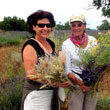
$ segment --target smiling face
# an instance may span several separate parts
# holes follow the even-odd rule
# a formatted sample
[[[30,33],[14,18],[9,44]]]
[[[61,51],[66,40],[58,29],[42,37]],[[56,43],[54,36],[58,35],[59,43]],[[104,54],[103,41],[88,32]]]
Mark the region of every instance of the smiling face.
[[[36,33],[36,35],[34,36],[38,37],[47,38],[51,32],[51,26],[50,22],[48,18],[42,18],[44,19],[39,19],[36,24],[36,26],[33,26],[33,29]]]
[[[76,22],[73,22],[70,24],[72,33],[73,35],[78,37],[83,35],[84,32],[86,28],[86,24],[83,24],[83,23],[79,21],[74,21]]]

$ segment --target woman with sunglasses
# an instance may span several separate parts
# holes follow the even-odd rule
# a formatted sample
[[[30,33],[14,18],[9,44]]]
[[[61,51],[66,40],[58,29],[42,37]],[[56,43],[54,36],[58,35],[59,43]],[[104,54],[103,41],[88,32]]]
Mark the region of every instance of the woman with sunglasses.
[[[93,42],[92,45],[92,46],[97,44],[95,38],[91,36],[86,34],[85,29],[86,31],[86,20],[84,15],[80,14],[75,14],[71,16],[70,21],[70,25],[72,34],[70,35],[68,39],[63,42],[62,46],[62,50],[65,54],[66,55],[65,68],[66,73],[71,81],[72,81],[75,86],[76,84],[76,91],[71,92],[70,90],[69,97],[69,104],[68,106],[69,110],[95,110],[97,99],[97,94],[93,95],[95,96],[91,98],[91,94],[90,93],[91,91],[89,87],[85,85],[81,77],[80,78],[80,74],[82,74],[81,69],[81,67],[77,66],[77,62],[81,60],[80,59],[78,55],[78,52],[79,48],[86,50],[90,49],[91,41]]]
[[[46,53],[55,55],[56,53],[55,48],[55,44],[48,38],[47,38],[51,32],[53,27],[55,26],[55,22],[53,14],[47,11],[39,10],[38,11],[31,14],[27,19],[27,23],[29,28],[29,32],[33,35],[33,38],[31,38],[27,41],[24,44],[22,50],[22,55],[25,71],[25,77],[26,75],[24,86],[22,102],[22,110],[59,110],[58,101],[57,87],[55,88],[51,87],[40,89],[41,86],[47,83],[44,81],[38,82],[37,79],[29,79],[28,75],[35,74],[37,74],[34,68],[35,64],[39,63],[38,62],[39,57],[44,56],[45,56]],[[64,82],[66,83],[56,84],[56,86],[66,87],[70,84],[68,82]]]

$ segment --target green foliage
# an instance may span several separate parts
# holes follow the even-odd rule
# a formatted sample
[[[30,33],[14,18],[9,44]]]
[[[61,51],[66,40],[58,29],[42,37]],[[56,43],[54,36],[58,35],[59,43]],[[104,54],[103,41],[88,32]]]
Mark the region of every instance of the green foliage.
[[[99,98],[96,106],[96,110],[110,110],[110,95],[108,98],[107,96],[103,98]]]
[[[93,0],[92,4],[96,7],[97,7],[97,9],[103,8],[102,9],[102,15],[105,16],[110,17],[110,0]]]
[[[96,54],[97,52],[96,57],[97,55],[97,60],[96,64],[100,66],[109,65],[110,65],[110,38],[108,33],[100,35],[99,40],[98,38],[99,47],[101,48],[98,48]],[[101,54],[100,55],[100,53],[101,53]]]
[[[17,38],[8,38],[5,36],[1,37],[0,38],[0,47],[8,45],[19,45],[20,44],[20,40]]]
[[[70,30],[70,25],[68,20],[64,25],[62,24],[61,23],[61,22],[58,23],[55,28],[57,30]]]
[[[84,67],[87,67],[89,63],[90,64],[91,64],[90,68],[92,68],[92,66],[96,68],[100,67],[102,68],[104,66],[110,66],[110,39],[109,34],[105,33],[107,34],[101,34],[99,38],[98,36],[97,42],[97,46],[92,46],[93,44],[93,42],[91,42],[90,50],[88,51],[83,51],[83,50],[79,53],[81,60],[82,61],[78,63],[83,64]],[[92,61],[92,65],[91,63]]]
[[[78,62],[78,66],[79,66],[83,67],[82,72],[82,78],[84,78],[83,82],[84,81],[86,82],[89,78],[89,80],[88,83],[84,83],[86,84],[90,84],[91,89],[92,91],[91,90],[91,95],[93,96],[97,89],[97,88],[99,85],[100,78],[101,78],[103,74],[107,75],[106,74],[110,75],[109,72],[110,74],[110,68],[109,70],[110,66],[110,39],[109,34],[105,33],[107,34],[104,34],[98,38],[96,42],[95,41],[91,41],[90,44],[90,49],[86,50],[86,51],[81,48],[80,50],[79,48],[79,53],[78,53],[81,60],[81,61]],[[97,45],[93,45],[95,44],[97,43]],[[89,83],[90,80],[91,82]],[[90,79],[91,77],[91,80]]]
[[[67,21],[64,26],[66,28],[63,30],[70,30],[70,26],[69,21]]]
[[[17,45],[15,46],[19,45],[22,41],[22,40],[26,39],[26,35],[22,34],[19,34],[19,33],[15,35],[12,34],[8,32],[6,32],[1,36],[0,37],[0,47],[7,46]]]
[[[96,8],[99,9],[102,5],[102,4],[101,0],[93,0],[93,5],[98,7]]]
[[[24,81],[24,69],[22,68],[19,69],[19,62],[21,60],[19,57],[20,53],[19,54],[15,52],[13,52],[10,58],[12,59],[12,63],[11,61],[10,64],[8,64],[5,62],[9,69],[8,69],[9,71],[7,73],[9,78],[10,79],[6,81],[6,82],[1,85],[0,86],[0,110],[20,110],[21,101],[23,85]],[[63,41],[68,38],[68,37],[70,33],[65,32],[63,33],[59,31],[58,33],[54,35],[55,34],[51,34],[50,37],[55,43],[56,44],[56,48],[58,51],[61,50],[61,46]],[[96,110],[110,110],[110,97],[105,97],[104,99],[100,99],[99,97],[97,105]],[[19,72],[19,74],[15,74],[17,73]],[[18,62],[18,58],[19,60]]]
[[[7,75],[9,79],[13,79],[13,77],[15,74],[21,76],[23,73],[24,75],[24,68],[22,64],[22,60],[21,53],[14,51],[11,53],[10,60],[11,65],[10,65],[6,62],[5,61],[5,65],[7,68],[7,72],[4,74],[8,74]]]
[[[3,21],[1,22],[0,23],[0,29],[8,31],[9,30],[13,30],[26,31],[27,30],[27,26],[26,22],[22,19],[21,18],[17,18],[15,15],[13,18],[9,17],[4,17]]]
[[[0,110],[20,110],[21,104],[22,94],[23,90],[24,78],[24,69],[22,64],[21,53],[14,51],[11,53],[11,57],[10,55],[9,56],[7,54],[6,57],[8,58],[5,58],[9,61],[3,63],[5,63],[5,68],[6,66],[7,70],[4,74],[7,74],[7,79],[6,79],[1,83],[0,84]],[[10,57],[10,58],[8,57],[10,56]]]
[[[9,38],[5,36],[1,36],[3,37],[0,37],[0,47],[7,46],[16,45],[16,46],[20,44],[22,40],[23,39],[18,38],[20,37]]]
[[[102,10],[103,16],[107,16],[109,19],[110,15],[110,6],[108,7],[103,7]]]
[[[103,20],[101,25],[96,27],[98,28],[96,29],[101,30],[106,30],[110,29],[110,24],[107,20]]]
[[[0,87],[0,110],[20,110],[21,101],[22,97],[23,83],[24,81],[22,77],[13,76],[13,78],[14,79],[8,80],[1,86]]]

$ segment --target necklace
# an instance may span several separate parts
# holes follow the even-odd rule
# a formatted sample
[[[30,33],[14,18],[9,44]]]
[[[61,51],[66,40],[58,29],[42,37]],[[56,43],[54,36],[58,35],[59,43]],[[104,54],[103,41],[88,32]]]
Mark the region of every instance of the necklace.
[[[76,36],[70,35],[70,39],[75,45],[79,47],[80,45],[80,47],[84,45],[85,44],[87,44],[88,38],[87,34],[85,33],[84,32],[83,36],[80,36],[81,40],[79,41],[76,40],[75,37]]]

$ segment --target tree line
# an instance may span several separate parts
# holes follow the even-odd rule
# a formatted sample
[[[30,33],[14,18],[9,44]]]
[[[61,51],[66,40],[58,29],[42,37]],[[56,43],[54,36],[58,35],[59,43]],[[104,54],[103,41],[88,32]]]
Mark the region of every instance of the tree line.
[[[28,28],[27,24],[25,20],[17,17],[17,16],[12,17],[8,16],[9,17],[4,17],[3,21],[0,21],[0,29],[3,30],[8,31],[12,30],[17,31],[27,31],[28,29]],[[55,29],[58,30],[70,30],[70,25],[68,20],[63,26],[61,23],[57,24],[56,25]]]
[[[27,25],[25,21],[25,20],[22,19],[15,16],[13,17],[7,16],[9,17],[4,17],[3,21],[0,22],[0,29],[3,30],[7,31],[12,30],[17,31],[15,30],[23,31],[27,31]]]
[[[0,22],[0,30],[11,31],[9,30],[18,31],[28,31],[28,27],[26,21],[22,19],[15,16],[13,17],[11,17],[7,16],[9,17],[4,17],[3,21]],[[65,24],[63,24],[60,22],[57,24],[56,25],[55,30],[70,30],[70,24],[68,20]],[[96,27],[98,28],[96,29],[101,30],[106,30],[110,29],[110,22],[106,20],[103,20],[101,25]],[[88,28],[86,28],[90,30],[92,29]]]

